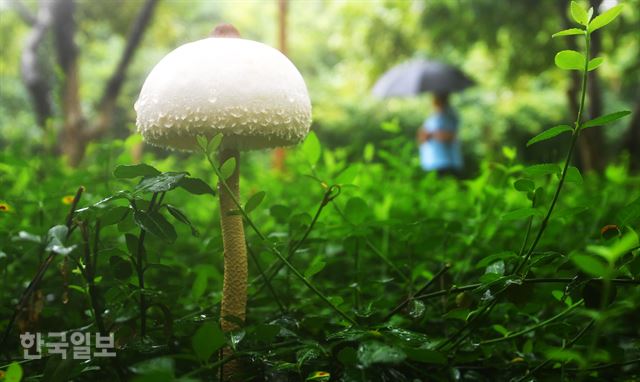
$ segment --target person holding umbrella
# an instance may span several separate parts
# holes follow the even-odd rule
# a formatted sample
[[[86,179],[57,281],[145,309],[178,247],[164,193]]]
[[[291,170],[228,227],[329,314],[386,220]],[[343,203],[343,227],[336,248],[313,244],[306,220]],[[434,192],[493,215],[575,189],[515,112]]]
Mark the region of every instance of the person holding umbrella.
[[[473,81],[457,68],[440,62],[421,59],[415,59],[396,66],[387,71],[375,84],[372,91],[373,95],[382,98],[416,96],[426,92],[432,92],[435,111],[424,123],[417,133],[417,140],[420,146],[420,161],[422,168],[428,171],[436,171],[441,175],[458,174],[462,169],[463,163],[458,134],[459,119],[449,104],[449,93],[460,91],[472,85]]]
[[[449,97],[448,93],[435,93],[433,97],[433,105],[435,112],[425,120],[424,124],[418,129],[416,136],[419,146],[421,167],[427,171],[436,171],[440,175],[458,175],[462,169],[463,163],[459,140],[457,139],[458,129],[458,118],[456,114],[449,104]]]

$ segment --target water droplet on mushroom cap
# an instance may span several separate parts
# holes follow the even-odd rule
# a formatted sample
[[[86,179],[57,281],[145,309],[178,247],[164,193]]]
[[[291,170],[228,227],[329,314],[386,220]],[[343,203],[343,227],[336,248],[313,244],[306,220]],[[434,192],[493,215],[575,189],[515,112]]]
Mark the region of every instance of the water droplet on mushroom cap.
[[[238,38],[217,38],[213,37],[186,44],[166,55],[153,69],[144,83],[140,96],[134,107],[137,114],[136,123],[145,140],[156,145],[173,148],[190,150],[195,148],[195,135],[202,134],[212,136],[219,132],[237,136],[236,143],[241,150],[296,144],[308,133],[311,120],[311,106],[304,80],[293,64],[277,50],[257,42]]]

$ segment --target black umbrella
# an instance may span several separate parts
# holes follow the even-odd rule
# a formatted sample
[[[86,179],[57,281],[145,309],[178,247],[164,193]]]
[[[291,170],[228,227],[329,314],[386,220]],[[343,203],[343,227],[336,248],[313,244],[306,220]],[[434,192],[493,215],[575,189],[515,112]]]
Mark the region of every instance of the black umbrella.
[[[414,96],[424,92],[447,93],[459,91],[471,86],[474,82],[458,69],[449,65],[439,62],[420,59],[415,59],[394,67],[386,72],[375,84],[372,91],[373,95],[380,98]]]

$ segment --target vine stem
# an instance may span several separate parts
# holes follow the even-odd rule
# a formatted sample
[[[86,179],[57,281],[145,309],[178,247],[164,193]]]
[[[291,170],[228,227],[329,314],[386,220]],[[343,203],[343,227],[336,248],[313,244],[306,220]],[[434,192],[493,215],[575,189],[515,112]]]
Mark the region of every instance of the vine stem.
[[[410,278],[403,273],[400,269],[379,250],[369,239],[365,238],[365,243],[370,250],[377,256],[382,260],[392,269],[406,282],[410,283],[411,282]],[[334,208],[343,219],[346,222],[352,226],[356,226],[352,222],[348,220],[348,219],[344,213],[336,203],[332,203]]]
[[[577,116],[574,125],[570,146],[565,161],[562,173],[551,203],[533,242],[522,261],[516,269],[514,273],[518,273],[527,263],[545,231],[564,184],[568,170],[581,129],[582,119],[586,97],[586,92],[588,76],[588,67],[590,51],[590,39],[589,34],[585,31],[586,52],[585,57],[585,65],[582,78],[580,103]]]
[[[264,280],[264,285],[266,286],[280,310],[281,314],[285,315],[286,311],[283,305],[275,291],[270,281],[261,266],[258,258],[255,254],[251,249],[251,247],[247,246],[247,251],[251,257],[256,266],[260,275]]]
[[[563,350],[568,348],[572,346],[583,337],[586,332],[592,327],[595,321],[591,320],[586,326],[581,329],[579,333],[575,336],[567,343],[562,346]],[[538,371],[548,365],[551,361],[547,359],[534,368],[530,370],[527,374],[518,380],[517,382],[522,382],[527,379],[527,377],[534,375]]]
[[[565,316],[574,310],[579,306],[583,304],[584,300],[580,300],[563,311],[552,317],[528,328],[521,330],[505,336],[483,341],[478,344],[483,345],[497,343],[519,337],[530,332],[547,325]]]
[[[333,185],[327,189],[319,206],[311,222],[306,229],[301,238],[292,245],[289,246],[287,258],[290,261],[293,256],[306,240],[313,229],[326,205],[332,200],[340,194],[340,187],[336,185]],[[270,274],[264,279],[265,281],[253,294],[254,296],[260,293],[266,283],[270,282],[280,271],[285,265],[281,261],[277,260],[276,263],[272,264],[266,272]],[[257,282],[258,277],[251,282],[253,283]],[[334,190],[339,190],[335,194]]]
[[[567,153],[562,171],[561,176],[548,209],[541,223],[534,240],[526,253],[512,274],[518,274],[528,263],[535,249],[539,243],[545,231],[554,209],[557,203],[565,181],[578,138],[580,134],[582,122],[582,116],[584,109],[588,76],[588,67],[590,51],[590,40],[589,33],[585,30],[584,34],[586,43],[585,62],[582,79],[580,102],[578,111],[572,132],[572,137],[569,149]],[[439,345],[440,348],[455,340],[452,347],[455,347],[472,333],[468,330],[466,334],[462,335],[464,331],[472,327],[476,323],[478,319],[487,315],[497,303],[503,292],[503,291],[497,293],[494,300],[492,301],[452,336]],[[526,277],[526,271],[521,276],[522,278]],[[526,237],[528,240],[528,232]]]
[[[482,283],[471,284],[465,285],[423,294],[416,294],[413,298],[423,300],[441,296],[446,294],[466,291],[475,289],[483,285]],[[574,280],[574,278],[570,278],[535,278],[523,279],[522,282],[526,284],[535,283],[568,283]],[[617,285],[640,285],[640,280],[628,279],[612,279],[611,282]],[[584,281],[599,280],[603,280],[600,278],[593,278]]]
[[[383,318],[384,323],[391,318],[395,314],[401,310],[405,307],[412,301],[415,299],[415,295],[418,295],[425,292],[431,285],[450,269],[451,266],[449,264],[445,264],[443,268],[442,268],[421,288],[413,295],[411,295],[406,299],[398,305]]]

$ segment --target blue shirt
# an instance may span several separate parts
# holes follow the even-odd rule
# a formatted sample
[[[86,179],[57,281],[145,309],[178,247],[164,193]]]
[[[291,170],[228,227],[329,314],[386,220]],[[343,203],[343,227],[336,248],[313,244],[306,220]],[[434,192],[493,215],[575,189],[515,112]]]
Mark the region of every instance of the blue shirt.
[[[455,137],[453,141],[445,142],[432,138],[420,145],[420,162],[423,169],[428,171],[432,170],[451,169],[460,170],[463,165],[462,157],[459,140]],[[435,113],[428,118],[421,127],[430,133],[441,131],[457,134],[458,130],[458,118],[451,108],[447,110]]]

